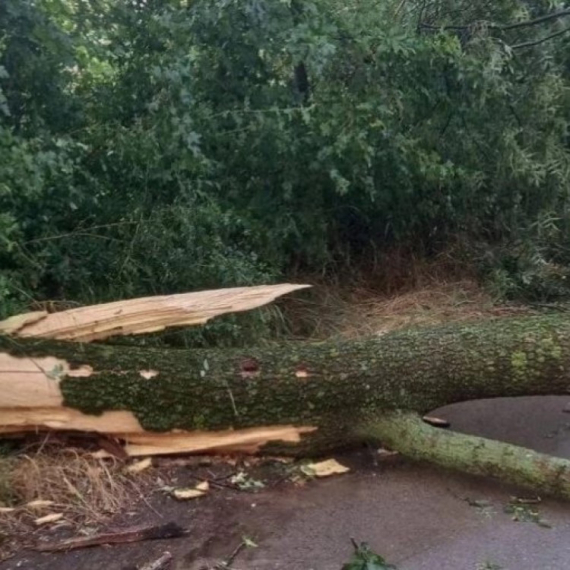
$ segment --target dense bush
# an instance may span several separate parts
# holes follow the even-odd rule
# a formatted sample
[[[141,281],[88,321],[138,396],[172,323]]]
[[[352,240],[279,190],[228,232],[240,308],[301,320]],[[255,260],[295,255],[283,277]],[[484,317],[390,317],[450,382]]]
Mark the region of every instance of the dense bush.
[[[0,5],[0,313],[4,316],[24,308],[32,300],[61,298],[92,302],[149,294],[273,281],[293,271],[331,271],[369,263],[371,254],[409,245],[429,256],[459,241],[500,295],[543,298],[567,294],[570,167],[567,136],[569,119],[567,37],[562,33],[566,16],[535,20],[563,8],[550,2],[500,1],[472,5],[465,0],[445,1],[229,0],[5,0]],[[252,326],[266,333],[267,319]],[[239,332],[230,326],[232,343]]]

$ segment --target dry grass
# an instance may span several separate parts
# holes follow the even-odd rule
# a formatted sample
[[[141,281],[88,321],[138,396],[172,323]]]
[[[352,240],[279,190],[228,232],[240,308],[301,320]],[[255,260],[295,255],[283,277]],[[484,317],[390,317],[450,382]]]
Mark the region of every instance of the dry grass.
[[[56,525],[83,529],[94,528],[103,523],[113,515],[123,511],[141,498],[151,478],[144,474],[132,475],[125,472],[124,465],[117,461],[96,459],[84,452],[59,447],[51,448],[47,447],[34,454],[23,454],[12,457],[3,464],[7,467],[2,474],[4,485],[10,489],[12,511],[0,513],[0,536],[19,538],[30,535],[30,530],[38,528],[37,519],[50,514],[62,514]]]
[[[462,265],[459,257],[451,252],[429,261],[409,255],[404,252],[395,251],[377,261],[375,268],[365,275],[346,275],[339,284],[312,280],[314,287],[306,292],[302,292],[286,300],[284,307],[291,333],[294,338],[309,338],[318,340],[334,338],[355,338],[366,335],[379,334],[407,327],[436,325],[445,322],[462,321],[532,313],[531,309],[520,304],[499,302],[479,285],[474,273],[469,266]],[[303,282],[312,282],[306,278]]]
[[[15,497],[13,491],[11,482],[13,469],[16,463],[16,460],[7,454],[3,453],[0,457],[0,508],[8,507],[14,501]]]
[[[411,327],[430,326],[450,322],[475,320],[483,318],[497,318],[513,315],[530,313],[530,308],[512,304],[498,304],[472,281],[460,281],[450,283],[431,285],[397,295],[381,297],[365,290],[354,293],[356,299],[346,305],[338,314],[336,330],[344,337],[351,338],[373,334],[381,334],[394,330]]]

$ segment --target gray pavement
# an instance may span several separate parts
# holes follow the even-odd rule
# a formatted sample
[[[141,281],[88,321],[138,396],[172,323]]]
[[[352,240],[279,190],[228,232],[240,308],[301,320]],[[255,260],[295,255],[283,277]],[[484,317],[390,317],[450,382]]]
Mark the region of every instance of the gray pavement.
[[[367,541],[373,549],[402,570],[474,570],[500,568],[511,570],[570,570],[570,504],[545,500],[539,507],[540,514],[552,527],[543,528],[532,522],[516,522],[503,510],[512,495],[521,495],[520,491],[489,481],[438,471],[426,466],[400,465],[321,482],[287,497],[281,497],[268,513],[286,515],[284,520],[266,520],[266,528],[275,525],[276,532],[263,543],[263,547],[249,552],[250,559],[244,567],[259,570],[281,569],[296,570],[338,570],[350,554],[349,537]],[[570,398],[543,397],[470,402],[445,408],[434,413],[451,420],[453,429],[522,445],[544,452],[570,458],[570,414],[562,412]],[[467,499],[488,502],[487,508],[472,507]]]

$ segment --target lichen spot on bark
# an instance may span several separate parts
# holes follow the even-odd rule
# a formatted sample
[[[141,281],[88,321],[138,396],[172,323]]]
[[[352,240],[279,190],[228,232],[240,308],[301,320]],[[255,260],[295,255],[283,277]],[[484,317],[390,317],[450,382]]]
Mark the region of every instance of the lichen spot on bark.
[[[142,370],[140,371],[139,372],[140,376],[145,379],[151,379],[157,376],[158,376],[159,372],[155,370]]]
[[[306,366],[302,365],[296,368],[295,373],[296,378],[300,379],[304,379],[309,378],[310,374]]]
[[[542,339],[539,346],[546,355],[554,359],[559,360],[562,355],[562,351],[560,346],[551,335]]]
[[[528,360],[526,352],[521,351],[514,351],[511,356],[511,364],[513,372],[516,376],[520,377],[524,377],[526,373],[528,364]]]
[[[74,366],[69,369],[67,375],[71,377],[89,377],[93,374],[94,370],[92,366],[88,365],[83,365],[79,366]]]

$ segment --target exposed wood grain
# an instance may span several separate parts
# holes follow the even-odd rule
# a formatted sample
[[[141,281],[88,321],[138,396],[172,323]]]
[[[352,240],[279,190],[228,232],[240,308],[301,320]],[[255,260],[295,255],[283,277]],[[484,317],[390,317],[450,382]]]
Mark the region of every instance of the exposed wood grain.
[[[133,335],[160,331],[166,328],[204,324],[214,317],[225,314],[251,310],[270,303],[278,297],[311,286],[294,284],[273,285],[222,289],[171,295],[147,297],[77,308],[54,313],[40,312],[29,313],[15,316],[0,322],[0,333],[8,334],[18,337],[35,337],[84,342],[104,339],[118,335]]]

